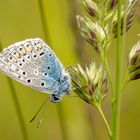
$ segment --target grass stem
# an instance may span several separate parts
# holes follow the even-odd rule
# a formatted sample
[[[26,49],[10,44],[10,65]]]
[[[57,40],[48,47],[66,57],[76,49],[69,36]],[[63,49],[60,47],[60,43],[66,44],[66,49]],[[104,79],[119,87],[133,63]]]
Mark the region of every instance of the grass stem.
[[[101,52],[101,56],[102,62],[105,68],[107,75],[109,79],[109,81],[111,88],[111,92],[114,93],[113,89],[114,91],[113,84],[111,74],[109,68],[107,57],[107,53],[105,49]],[[112,94],[112,96],[113,96],[113,95]]]
[[[119,136],[120,120],[120,114],[121,98],[121,78],[122,74],[121,73],[122,57],[122,46],[121,29],[121,14],[122,8],[121,10],[122,6],[122,0],[118,0],[118,16],[117,33],[117,39],[116,56],[116,76],[115,91],[115,95],[114,99],[115,99],[113,103],[113,122],[112,124],[113,140],[119,140]]]
[[[108,131],[109,136],[111,140],[112,140],[112,132],[109,125],[107,120],[102,110],[101,106],[97,105],[96,107],[98,110],[103,119],[105,124]]]
[[[18,118],[20,127],[22,132],[23,138],[25,140],[29,140],[28,132],[27,131],[24,120],[20,105],[19,100],[18,102],[18,98],[16,94],[17,94],[14,87],[13,83],[10,78],[7,78],[8,84],[10,88],[11,94],[12,92],[12,97],[14,102],[16,111]]]
[[[48,36],[49,32],[47,23],[46,19],[47,20],[45,16],[44,12],[43,8],[44,10],[43,4],[43,0],[38,0],[39,10],[42,24],[43,32],[45,40],[46,41],[49,43],[52,43],[51,42],[49,34]],[[50,45],[51,45],[52,44],[50,44]]]

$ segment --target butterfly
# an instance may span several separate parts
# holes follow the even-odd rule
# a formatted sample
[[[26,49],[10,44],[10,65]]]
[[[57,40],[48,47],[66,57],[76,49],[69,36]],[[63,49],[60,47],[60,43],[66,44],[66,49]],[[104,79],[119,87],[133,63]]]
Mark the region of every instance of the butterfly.
[[[69,95],[70,93],[70,85],[71,87],[70,81],[70,77],[66,70],[64,68],[55,54],[51,49],[44,41],[39,38],[35,38],[33,39],[27,39],[23,41],[21,41],[11,45],[3,50],[0,54],[0,70],[8,76],[28,86],[45,93],[51,94],[50,99],[50,101],[54,103],[59,102],[61,101],[63,96],[65,95]]]

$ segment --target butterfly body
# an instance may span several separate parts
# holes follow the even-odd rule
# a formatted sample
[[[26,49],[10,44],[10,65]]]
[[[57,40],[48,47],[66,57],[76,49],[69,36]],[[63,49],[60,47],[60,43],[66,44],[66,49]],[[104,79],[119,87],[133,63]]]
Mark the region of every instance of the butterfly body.
[[[43,92],[50,94],[52,94],[51,97],[50,101],[54,102],[58,102],[61,101],[63,95],[67,95],[69,94],[70,84],[70,78],[68,74],[64,69],[62,65],[54,53],[48,46],[44,41],[38,38],[34,38],[36,39],[28,39],[24,41],[18,42],[14,44],[3,50],[0,54],[0,70],[10,77],[26,85]]]

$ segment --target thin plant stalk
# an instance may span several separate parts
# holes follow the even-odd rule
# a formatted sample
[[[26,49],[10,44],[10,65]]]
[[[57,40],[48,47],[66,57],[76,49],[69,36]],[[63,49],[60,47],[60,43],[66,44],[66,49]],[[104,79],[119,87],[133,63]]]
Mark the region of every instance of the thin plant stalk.
[[[122,59],[122,45],[121,30],[121,9],[122,1],[120,0],[118,0],[118,18],[117,33],[117,39],[116,60],[116,76],[115,91],[115,95],[114,99],[115,99],[113,103],[113,125],[112,123],[113,140],[119,140],[119,136],[120,120],[120,114],[121,98],[121,77],[122,75],[121,71]]]
[[[42,0],[38,0],[39,5],[39,9],[42,23],[43,31],[45,39],[47,42],[48,43],[51,45],[51,38],[49,34],[48,26],[44,12],[43,1]],[[64,115],[62,107],[62,105],[60,102],[58,105],[57,103],[57,108],[59,120],[62,134],[63,139],[66,140],[68,139],[67,134],[67,130],[64,119],[65,118]],[[51,47],[52,49],[52,46]]]
[[[101,59],[104,66],[109,79],[109,80],[110,85],[111,89],[112,94],[114,89],[113,87],[113,84],[111,74],[109,68],[107,57],[107,53],[105,47],[102,53],[101,51]],[[111,101],[112,103],[112,99],[111,97]],[[112,95],[113,97],[113,94]]]
[[[96,107],[100,114],[104,122],[108,132],[108,134],[111,140],[112,138],[112,131],[105,116],[102,110],[101,106],[97,105]]]
[[[28,132],[25,126],[25,124],[23,116],[21,109],[20,104],[18,100],[17,94],[12,81],[11,79],[7,77],[8,84],[10,88],[10,90],[15,107],[16,111],[16,112],[18,119],[21,131],[23,139],[25,140],[29,140]],[[0,51],[2,51],[2,48],[0,43]]]
[[[47,21],[46,20],[47,20],[44,13],[43,0],[38,0],[38,5],[39,5],[39,12],[40,12],[41,22],[42,22],[43,34],[44,34],[44,37],[46,42],[47,41],[48,43],[51,43],[51,39],[50,39],[50,36],[48,34],[49,34],[48,25],[47,25]],[[51,45],[51,44],[50,44]],[[52,47],[52,46],[51,47]]]
[[[123,28],[124,26],[123,31],[123,35],[122,40],[123,38],[122,43],[123,49],[122,50],[122,54],[124,54],[124,50],[125,42],[126,35],[125,32],[127,27],[126,26],[127,19],[128,5],[128,0],[126,0],[124,5],[125,7],[124,19],[123,24]],[[128,83],[129,82],[127,78],[128,74],[128,67],[126,67],[124,71],[123,83],[122,86],[121,90],[125,89],[124,88]]]
[[[11,94],[12,92],[12,97],[14,102],[17,114],[19,122],[23,137],[24,140],[29,140],[29,138],[27,130],[25,126],[25,123],[21,109],[20,104],[18,100],[18,98],[16,94],[17,94],[14,87],[12,80],[9,78],[7,78],[8,83],[10,88]]]

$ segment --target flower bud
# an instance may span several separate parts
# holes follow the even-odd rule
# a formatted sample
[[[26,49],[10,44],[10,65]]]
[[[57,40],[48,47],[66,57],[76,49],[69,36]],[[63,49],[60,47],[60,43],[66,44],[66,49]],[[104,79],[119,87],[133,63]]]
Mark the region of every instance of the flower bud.
[[[88,43],[91,44],[97,53],[101,53],[99,52],[103,49],[101,48],[107,47],[109,42],[106,42],[106,37],[105,30],[107,34],[108,32],[108,28],[106,27],[103,31],[103,29],[96,21],[95,23],[91,21],[91,20],[86,17],[84,18],[78,15],[77,14],[77,18],[78,26],[80,30],[81,35],[85,38]]]
[[[82,3],[84,7],[90,16],[95,17],[99,17],[99,15],[100,13],[98,8],[95,2],[91,0],[82,0]]]
[[[92,63],[89,67],[89,69],[87,66],[85,70],[83,70],[83,69],[79,64],[78,67],[72,67],[72,66],[68,68],[70,76],[71,76],[72,83],[72,87],[75,89],[75,93],[83,100],[88,103],[91,104],[95,105],[96,104],[101,104],[104,97],[108,90],[108,82],[107,77],[105,71],[104,71],[102,66],[101,66],[98,68],[96,68],[96,65]]]
[[[128,10],[126,14],[126,27],[125,32],[127,32],[130,28],[132,26],[135,15],[135,10],[134,6],[136,2],[136,0],[129,0]],[[123,35],[124,27],[125,12],[125,9],[123,4],[122,8],[121,21],[121,35]],[[114,37],[117,37],[117,28],[118,20],[117,15],[116,15],[113,21],[113,31]]]
[[[116,6],[118,2],[118,0],[109,0],[107,6],[108,4],[108,9],[109,11],[113,10]]]
[[[111,10],[114,9],[115,5],[116,6],[118,2],[118,0],[111,0],[111,4],[110,8]]]
[[[140,78],[140,42],[139,42],[135,45],[134,46],[131,50],[129,56],[128,68],[129,80],[135,80]]]

